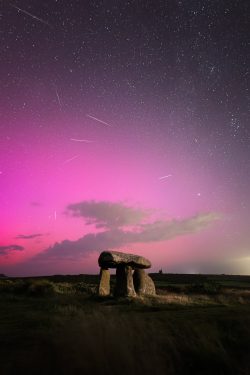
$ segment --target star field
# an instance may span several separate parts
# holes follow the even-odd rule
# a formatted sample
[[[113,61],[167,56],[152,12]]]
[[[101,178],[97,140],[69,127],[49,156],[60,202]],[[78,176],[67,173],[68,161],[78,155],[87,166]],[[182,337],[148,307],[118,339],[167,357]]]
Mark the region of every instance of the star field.
[[[87,244],[86,236],[100,231],[98,216],[103,207],[99,202],[104,202],[112,213],[121,204],[119,214],[129,208],[152,213],[128,228],[123,223],[118,241],[116,228],[104,227],[103,232],[103,246],[130,249],[149,256],[156,268],[184,272],[190,267],[202,272],[250,273],[250,239],[249,234],[250,210],[249,187],[250,183],[249,70],[249,22],[250,6],[247,0],[135,1],[21,1],[12,2],[0,1],[0,133],[0,190],[1,216],[0,269],[11,274],[40,274],[60,272],[96,272],[96,254],[102,250],[102,242]],[[69,205],[92,202],[91,217],[67,214]],[[174,237],[160,231],[169,230],[164,223],[179,222],[180,228],[173,227]],[[199,219],[206,223],[200,231]],[[157,231],[159,238],[154,238],[153,231]],[[133,236],[139,229],[141,236]],[[89,219],[96,224],[87,225]],[[115,240],[107,241],[106,236]]]

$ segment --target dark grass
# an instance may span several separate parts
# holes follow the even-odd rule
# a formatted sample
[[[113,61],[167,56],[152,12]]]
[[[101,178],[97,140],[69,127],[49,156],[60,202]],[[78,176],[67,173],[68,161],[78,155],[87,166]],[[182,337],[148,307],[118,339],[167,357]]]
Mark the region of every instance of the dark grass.
[[[192,292],[190,302],[183,304],[180,298],[171,303],[164,299],[164,287],[170,284],[176,284],[166,275],[159,275],[166,278],[161,280],[162,290],[158,285],[158,291],[162,291],[162,298],[141,300],[118,300],[97,298],[92,291],[99,278],[95,276],[79,275],[77,276],[58,276],[47,278],[16,280],[9,280],[21,286],[0,292],[0,375],[29,374],[39,375],[50,374],[160,374],[241,374],[250,375],[250,303],[247,297],[218,298],[225,293],[221,290],[211,296],[204,295],[203,300]],[[201,285],[201,279],[187,283],[179,276],[180,285],[185,286]],[[236,291],[240,294],[238,287],[239,279],[235,279],[237,286]],[[167,292],[166,299],[171,293],[175,296],[173,292]],[[202,280],[209,285],[209,279]]]

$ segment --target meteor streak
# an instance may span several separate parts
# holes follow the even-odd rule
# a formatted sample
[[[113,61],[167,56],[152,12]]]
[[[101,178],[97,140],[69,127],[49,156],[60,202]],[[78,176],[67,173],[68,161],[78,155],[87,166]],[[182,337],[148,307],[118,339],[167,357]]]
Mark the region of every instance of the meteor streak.
[[[159,180],[162,180],[173,176],[170,174],[165,176],[159,177]]]
[[[57,98],[60,108],[62,108],[62,106],[61,101],[57,90],[55,87],[55,90]]]
[[[27,15],[40,22],[49,26],[50,26],[49,23],[42,19],[32,14],[27,11],[20,8],[12,4],[9,5],[17,10],[19,11],[17,12],[21,12]]]
[[[111,127],[113,125],[111,125],[104,121],[93,116],[87,114],[86,116],[94,120],[103,124]]]
[[[76,139],[72,138],[69,140],[77,142],[91,143],[95,142],[92,140],[80,139]]]
[[[71,158],[64,161],[63,164],[69,163],[70,162],[74,160],[79,157],[79,155],[75,155],[75,156]]]

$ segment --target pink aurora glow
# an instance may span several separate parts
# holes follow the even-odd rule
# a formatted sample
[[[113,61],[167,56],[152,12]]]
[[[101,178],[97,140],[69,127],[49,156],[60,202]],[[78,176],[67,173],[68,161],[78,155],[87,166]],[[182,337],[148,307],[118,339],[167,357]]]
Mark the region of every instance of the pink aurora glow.
[[[220,219],[211,223],[200,231],[182,236],[178,235],[170,240],[161,242],[155,241],[148,243],[129,243],[120,248],[125,251],[135,251],[146,255],[152,260],[155,270],[188,261],[206,259],[214,256],[220,243],[222,253],[227,247],[231,221],[226,219],[232,212],[236,204],[232,192],[223,190],[223,199],[220,191],[215,187],[219,178],[216,169],[209,175],[204,167],[204,160],[192,160],[181,144],[169,147],[163,153],[152,139],[141,140],[134,138],[130,133],[125,140],[118,127],[125,127],[121,122],[106,130],[88,118],[84,118],[82,124],[71,122],[72,131],[62,119],[57,124],[53,123],[52,132],[49,125],[45,128],[38,124],[33,129],[26,132],[9,132],[2,141],[3,156],[2,160],[1,189],[1,246],[17,245],[24,247],[23,251],[9,251],[1,255],[1,266],[11,274],[41,274],[61,272],[73,273],[97,271],[97,258],[99,249],[74,260],[74,253],[70,260],[60,259],[53,263],[49,258],[42,266],[31,262],[33,256],[64,240],[75,241],[90,232],[94,233],[100,231],[93,226],[85,225],[83,218],[75,217],[66,214],[66,209],[69,204],[88,201],[116,203],[151,211],[147,220],[183,220],[198,214],[215,213],[220,214]],[[94,139],[93,143],[78,143],[70,140],[76,136],[80,138]],[[40,234],[31,238],[18,238],[18,236],[29,236]],[[168,178],[159,179],[166,174],[172,174]]]

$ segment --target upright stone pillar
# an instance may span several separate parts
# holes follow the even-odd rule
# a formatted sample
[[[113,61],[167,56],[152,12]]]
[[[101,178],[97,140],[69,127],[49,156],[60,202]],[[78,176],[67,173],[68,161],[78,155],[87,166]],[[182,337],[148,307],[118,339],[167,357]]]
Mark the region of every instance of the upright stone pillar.
[[[146,288],[146,282],[145,277],[146,279],[146,273],[144,269],[135,269],[133,276],[134,286],[135,290],[138,295],[142,295],[145,294]]]
[[[146,295],[151,296],[156,294],[155,286],[153,281],[151,277],[146,273],[144,269],[135,269],[133,277],[135,290],[137,294],[141,296]]]
[[[110,295],[110,274],[109,269],[101,268],[100,273],[100,280],[98,288],[98,295],[101,296],[106,296]]]
[[[115,292],[115,296],[120,297],[135,297],[136,295],[134,288],[132,271],[132,267],[130,266],[119,265],[117,268],[116,273],[116,281]]]

